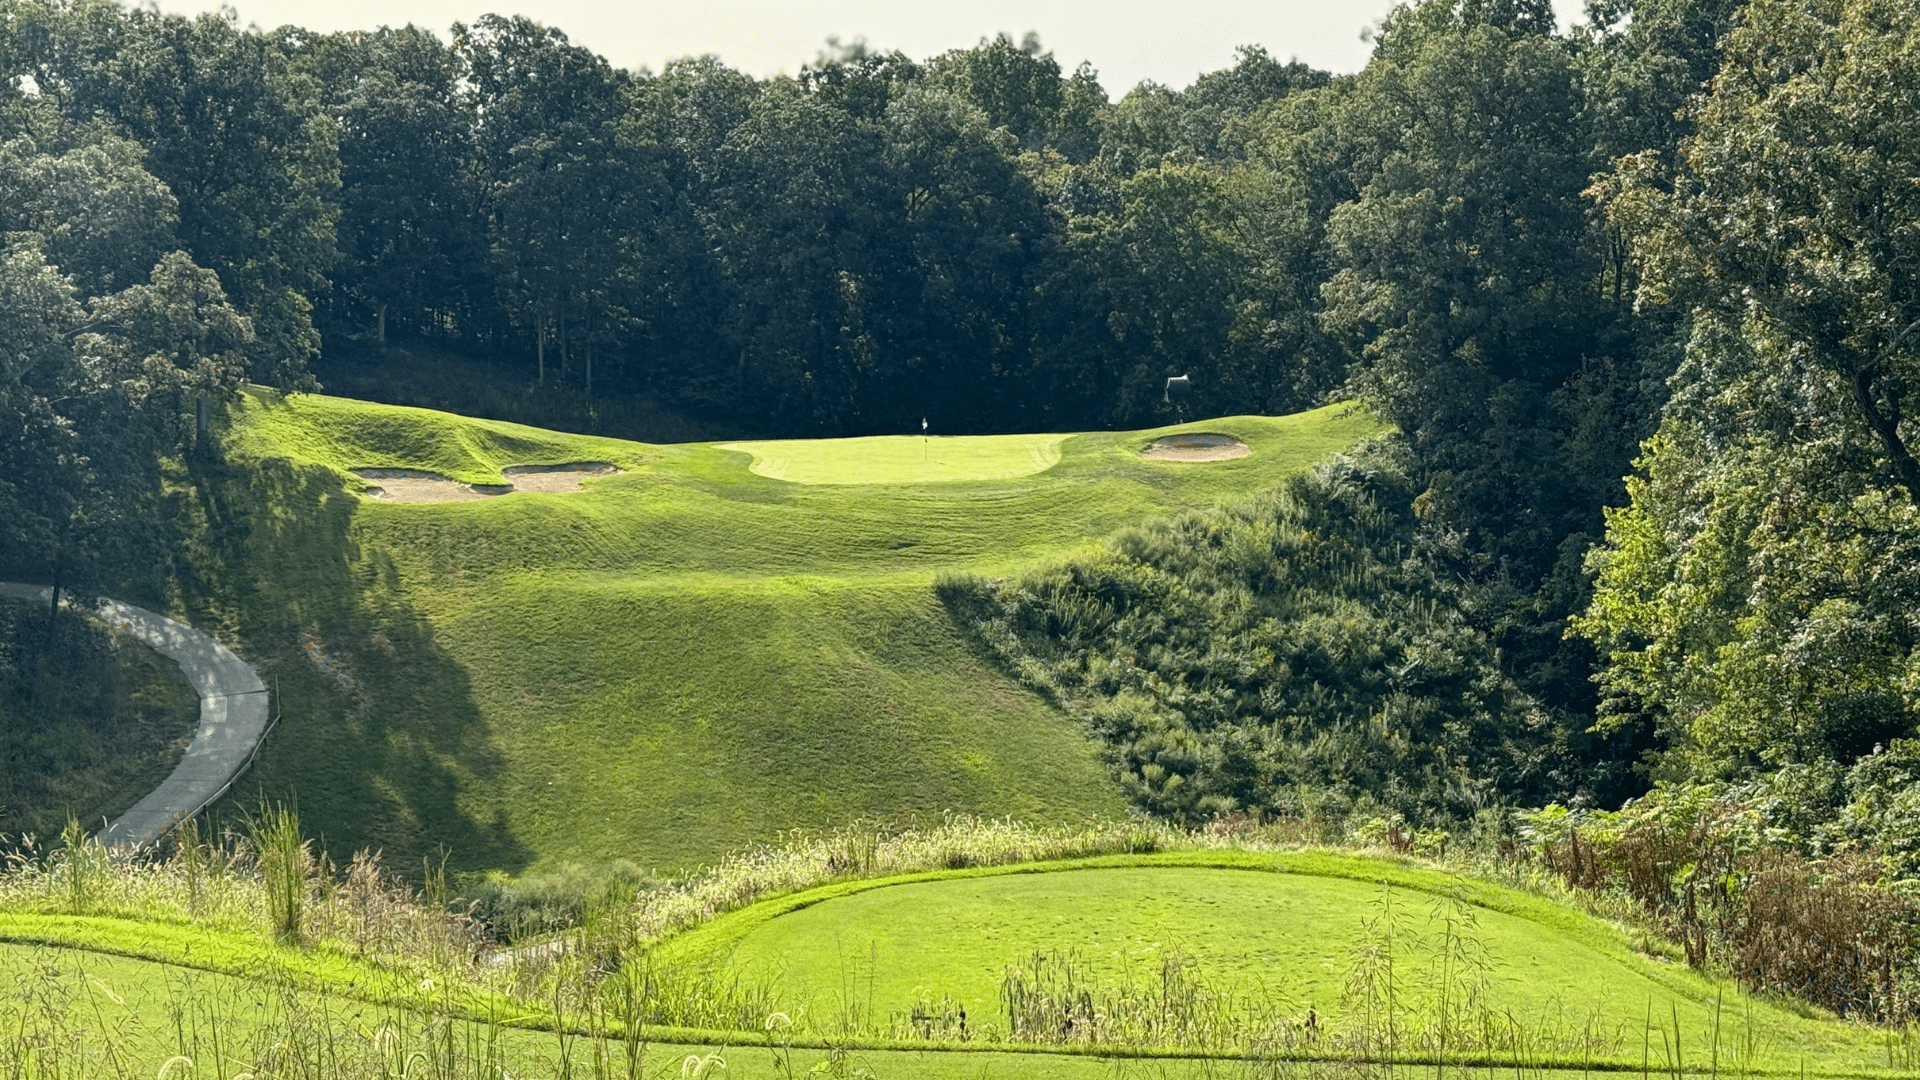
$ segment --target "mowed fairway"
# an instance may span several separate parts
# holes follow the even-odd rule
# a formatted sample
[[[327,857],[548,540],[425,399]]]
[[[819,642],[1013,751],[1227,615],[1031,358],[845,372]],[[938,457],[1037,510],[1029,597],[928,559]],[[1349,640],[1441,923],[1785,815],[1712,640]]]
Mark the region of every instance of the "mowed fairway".
[[[225,628],[281,681],[285,715],[254,774],[267,790],[296,791],[307,823],[338,848],[375,845],[402,859],[448,846],[454,868],[516,870],[616,857],[672,872],[797,826],[953,812],[1065,822],[1125,812],[1093,741],[1067,717],[995,669],[957,631],[931,589],[938,572],[1010,573],[1151,517],[1253,492],[1379,431],[1377,422],[1344,406],[1283,418],[1236,417],[1152,432],[938,439],[840,440],[818,443],[650,446],[310,395],[281,401],[262,395],[244,400],[229,440],[234,480],[223,490],[249,514],[244,544],[195,554],[227,589],[181,602],[191,616]],[[467,483],[503,483],[505,466],[602,461],[621,469],[569,495],[526,492],[462,503],[404,504],[363,498],[352,468],[421,468]],[[1136,453],[1158,434],[1204,427],[1246,440],[1252,456],[1213,465],[1144,460]],[[785,460],[786,480],[755,473],[756,454]],[[942,480],[914,470],[913,450],[939,459]],[[231,513],[209,498],[183,514]]]
[[[1708,1061],[1717,1039],[1727,1063],[1737,1047],[1753,1066],[1793,1070],[1802,1060],[1824,1071],[1884,1068],[1884,1052],[1871,1030],[1802,1016],[1685,969],[1634,953],[1615,929],[1565,907],[1495,886],[1363,857],[1312,853],[1178,852],[925,874],[831,885],[731,912],[668,943],[660,953],[668,962],[719,963],[723,973],[772,988],[777,1004],[796,1015],[832,1018],[853,1006],[883,1016],[946,997],[966,1008],[980,1031],[1004,1025],[1003,975],[1041,952],[1054,967],[1070,958],[1083,988],[1150,993],[1161,984],[1164,959],[1189,957],[1188,977],[1298,1017],[1313,1008],[1331,1033],[1356,1020],[1350,984],[1361,946],[1395,923],[1396,993],[1412,1031],[1438,1007],[1433,985],[1441,957],[1482,956],[1484,984],[1474,1008],[1521,1023],[1541,1049],[1574,1041],[1592,1061],[1637,1066],[1649,1015],[1669,1035],[1678,1024],[1684,1060]]]

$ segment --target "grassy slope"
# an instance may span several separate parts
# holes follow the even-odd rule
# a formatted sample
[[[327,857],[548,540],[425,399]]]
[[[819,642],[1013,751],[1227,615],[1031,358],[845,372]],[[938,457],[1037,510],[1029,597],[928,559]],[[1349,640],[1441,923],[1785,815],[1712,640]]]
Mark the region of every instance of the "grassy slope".
[[[230,437],[230,461],[182,478],[178,509],[184,520],[248,522],[244,537],[192,551],[174,604],[237,641],[280,680],[286,715],[252,781],[299,797],[304,817],[338,847],[377,844],[399,859],[447,843],[456,867],[517,869],[619,856],[664,869],[682,868],[787,827],[950,811],[1067,820],[1124,809],[1091,741],[1064,716],[1001,675],[957,634],[929,587],[939,571],[1005,572],[1061,554],[1147,516],[1204,505],[1270,484],[1377,429],[1371,420],[1338,407],[1281,419],[1238,417],[1185,426],[1238,434],[1256,453],[1240,461],[1206,465],[1140,461],[1134,452],[1159,432],[1080,434],[1063,439],[1059,464],[1034,476],[933,484],[795,484],[753,474],[748,453],[707,445],[648,446],[317,396],[276,403],[263,396],[245,400]],[[573,495],[518,494],[477,503],[403,506],[357,498],[350,467],[428,468],[469,482],[498,482],[506,464],[606,459],[625,470]],[[845,455],[846,480],[862,480],[860,455]],[[947,439],[942,450],[962,457],[970,440]]]
[[[1072,954],[1095,985],[1156,983],[1160,957],[1180,951],[1194,957],[1208,983],[1288,1000],[1299,1014],[1312,1004],[1336,1029],[1342,1022],[1342,987],[1363,937],[1361,920],[1381,918],[1382,883],[1389,883],[1414,935],[1432,935],[1435,897],[1460,895],[1475,905],[1477,925],[1463,935],[1485,945],[1493,958],[1486,1003],[1540,1030],[1580,1031],[1593,1013],[1602,1019],[1596,1030],[1627,1033],[1611,1053],[1616,1065],[1638,1065],[1645,1016],[1664,1028],[1679,1023],[1685,1060],[1707,1062],[1717,1035],[1723,1048],[1745,1046],[1750,1031],[1760,1067],[1792,1072],[1803,1062],[1820,1073],[1872,1071],[1886,1066],[1881,1034],[1861,1026],[1805,1017],[1678,966],[1649,960],[1604,923],[1534,895],[1379,859],[1323,853],[1174,852],[919,874],[838,883],[757,904],[728,914],[666,943],[660,955],[671,962],[717,956],[746,979],[770,978],[785,1007],[831,1016],[849,994],[882,1014],[907,1008],[916,996],[951,996],[980,1018],[998,1015],[1000,973],[1038,949]],[[1406,995],[1416,997],[1433,949],[1423,940],[1403,956]]]

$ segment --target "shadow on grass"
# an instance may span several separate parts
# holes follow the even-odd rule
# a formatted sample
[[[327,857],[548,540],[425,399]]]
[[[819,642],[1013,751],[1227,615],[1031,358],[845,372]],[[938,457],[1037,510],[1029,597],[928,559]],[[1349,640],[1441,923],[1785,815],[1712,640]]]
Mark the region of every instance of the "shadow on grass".
[[[360,503],[329,470],[282,461],[201,459],[178,468],[166,496],[176,540],[163,585],[195,622],[226,640],[278,688],[281,717],[255,766],[218,808],[230,819],[253,809],[262,797],[297,801],[306,831],[316,835],[336,859],[364,847],[383,850],[391,866],[418,874],[422,858],[450,851],[449,868],[521,870],[532,859],[501,818],[478,819],[461,807],[461,790],[492,781],[503,768],[465,670],[441,647],[429,618],[411,603],[389,555],[357,545],[351,523]]]

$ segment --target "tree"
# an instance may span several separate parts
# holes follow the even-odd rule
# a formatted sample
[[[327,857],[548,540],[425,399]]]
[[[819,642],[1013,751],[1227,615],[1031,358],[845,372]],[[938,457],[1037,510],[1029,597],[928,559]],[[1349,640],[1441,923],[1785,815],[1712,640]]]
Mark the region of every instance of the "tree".
[[[1882,468],[1920,504],[1920,467],[1901,428],[1920,391],[1920,200],[1911,179],[1920,173],[1920,105],[1908,91],[1920,66],[1912,4],[1888,0],[1873,3],[1749,4],[1742,27],[1726,41],[1727,62],[1703,108],[1671,190],[1663,189],[1656,159],[1644,154],[1629,163],[1614,213],[1643,238],[1644,297],[1772,337],[1847,388],[1854,417],[1880,445]]]
[[[1631,505],[1609,514],[1606,546],[1593,556],[1596,595],[1576,629],[1600,645],[1613,717],[1651,716],[1674,747],[1666,769],[1677,777],[1735,777],[1792,766],[1849,764],[1920,723],[1920,579],[1920,484],[1910,451],[1916,375],[1920,377],[1920,267],[1919,114],[1910,89],[1920,83],[1920,12],[1910,0],[1758,0],[1724,44],[1726,59],[1670,181],[1651,154],[1627,160],[1610,207],[1641,259],[1643,305],[1672,304],[1688,314],[1693,330],[1672,398],[1630,484]]]
[[[357,308],[349,316],[385,344],[389,322],[415,333],[472,334],[491,306],[492,280],[488,273],[483,186],[474,166],[472,102],[461,91],[461,58],[427,31],[411,27],[339,34],[304,42],[294,54],[295,67],[314,76],[338,128],[341,181],[336,236],[342,259],[331,277],[341,297]]]
[[[126,10],[107,0],[50,0],[22,5],[4,79],[26,74],[71,120],[103,119],[146,149],[145,165],[178,199],[177,237],[198,264],[213,270],[256,328],[249,350],[251,378],[291,388],[314,386],[305,366],[320,346],[310,318],[311,298],[325,292],[334,258],[332,196],[338,173],[334,126],[319,108],[315,88],[290,70],[281,43],[240,29],[228,18],[208,14],[191,19],[145,10]]]
[[[1050,52],[1043,52],[1038,36],[1029,32],[1017,45],[1009,35],[1003,33],[970,49],[951,51],[929,62],[930,79],[972,103],[984,113],[990,126],[1007,129],[1025,148],[1036,149],[1048,144],[1050,132],[1057,125],[1065,97],[1061,69]]]
[[[872,247],[872,322],[887,379],[864,409],[876,430],[900,431],[931,412],[954,429],[988,430],[1010,424],[1024,410],[1029,281],[1034,251],[1053,224],[1030,180],[1013,157],[1012,143],[981,111],[956,94],[930,86],[909,89],[890,107],[883,126],[880,180],[886,194]]]
[[[612,294],[623,257],[621,246],[636,188],[643,194],[650,178],[637,172],[616,134],[625,77],[588,50],[572,45],[563,33],[527,19],[487,15],[471,27],[455,24],[454,47],[464,61],[480,123],[475,142],[489,179],[490,229],[495,263],[504,292],[534,330],[541,381],[545,381],[545,347],[550,338],[559,346],[560,376],[567,376],[576,344],[585,347],[585,382],[591,394],[593,348],[619,313]]]
[[[162,458],[192,446],[191,404],[204,395],[224,399],[245,375],[251,327],[227,302],[216,276],[175,251],[154,265],[146,282],[82,305],[73,288],[46,259],[35,234],[15,233],[0,257],[0,333],[10,345],[0,357],[0,411],[6,436],[0,443],[0,516],[10,549],[23,568],[48,571],[55,587],[95,576],[110,567],[125,573],[158,554],[155,511]]]
[[[1580,100],[1567,47],[1541,31],[1551,16],[1525,7],[1496,18],[1445,2],[1431,2],[1390,16],[1374,57],[1344,108],[1352,137],[1367,145],[1355,165],[1358,197],[1331,212],[1327,239],[1337,269],[1324,287],[1324,322],[1359,352],[1358,380],[1386,410],[1415,450],[1431,510],[1476,535],[1473,543],[1529,583],[1552,567],[1559,541],[1598,506],[1570,490],[1551,431],[1540,422],[1552,410],[1548,398],[1578,372],[1593,340],[1597,303],[1583,191],[1592,164],[1579,122]]]
[[[748,117],[764,85],[707,57],[673,62],[656,78],[637,77],[629,86],[615,138],[661,179],[635,196],[635,240],[645,248],[645,260],[629,260],[624,276],[630,322],[629,340],[648,388],[679,406],[732,417],[743,403],[735,398],[740,347],[733,323],[743,309],[736,282],[728,273],[727,250],[716,242],[722,233],[717,192],[726,181],[721,167],[722,150],[730,133]]]
[[[71,278],[81,297],[101,296],[135,284],[166,253],[176,249],[177,202],[168,188],[144,168],[144,153],[137,144],[96,127],[83,132],[77,145],[65,145],[58,119],[42,114],[34,132],[0,142],[0,233],[33,233],[38,237],[44,258]]]
[[[901,91],[921,80],[926,73],[922,67],[897,50],[885,53],[869,49],[862,38],[844,46],[837,38],[828,38],[828,48],[817,57],[815,62],[802,68],[798,81],[805,89],[845,112],[855,121],[878,121]]]

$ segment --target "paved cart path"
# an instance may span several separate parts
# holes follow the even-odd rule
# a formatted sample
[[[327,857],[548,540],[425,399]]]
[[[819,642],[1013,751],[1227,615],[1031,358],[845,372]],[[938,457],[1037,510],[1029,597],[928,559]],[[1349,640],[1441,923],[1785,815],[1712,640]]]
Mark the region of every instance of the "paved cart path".
[[[97,837],[112,853],[128,855],[157,842],[178,824],[221,796],[248,764],[270,725],[268,689],[253,668],[211,636],[149,610],[113,600],[103,600],[87,610],[146,643],[178,665],[200,697],[200,718],[195,735],[177,767],[160,786],[113,822]],[[51,600],[48,587],[0,582],[0,595],[46,604]]]

